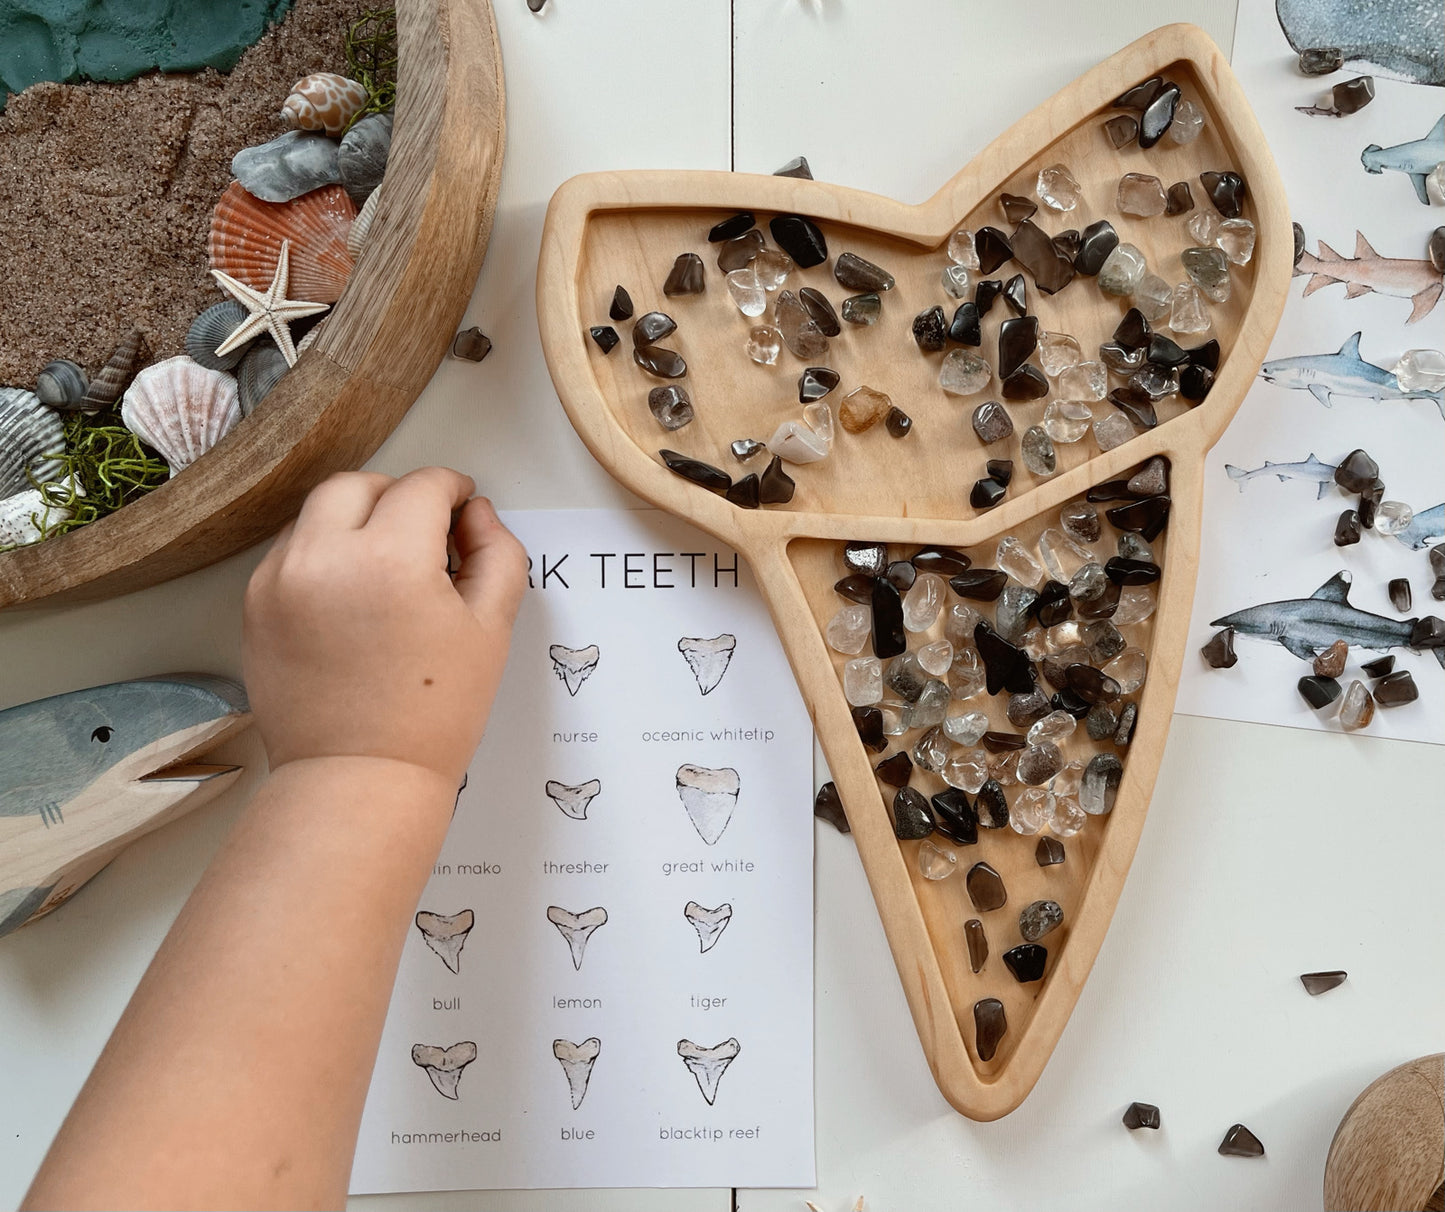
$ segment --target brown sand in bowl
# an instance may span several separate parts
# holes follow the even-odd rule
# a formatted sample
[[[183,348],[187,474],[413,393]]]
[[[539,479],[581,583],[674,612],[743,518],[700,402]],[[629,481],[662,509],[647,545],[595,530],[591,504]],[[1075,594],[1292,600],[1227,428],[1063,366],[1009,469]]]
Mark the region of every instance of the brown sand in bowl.
[[[230,159],[241,148],[264,142],[286,129],[278,113],[294,81],[319,69],[345,72],[343,35],[364,9],[361,0],[297,0],[289,15],[247,50],[229,76],[209,70],[190,75],[151,74],[123,84],[37,84],[12,98],[0,118],[0,217],[0,383],[31,387],[39,370],[52,358],[72,358],[93,375],[132,327],[142,329],[158,359],[182,352],[184,336],[196,314],[223,297],[207,273],[206,241],[212,208],[230,179]]]

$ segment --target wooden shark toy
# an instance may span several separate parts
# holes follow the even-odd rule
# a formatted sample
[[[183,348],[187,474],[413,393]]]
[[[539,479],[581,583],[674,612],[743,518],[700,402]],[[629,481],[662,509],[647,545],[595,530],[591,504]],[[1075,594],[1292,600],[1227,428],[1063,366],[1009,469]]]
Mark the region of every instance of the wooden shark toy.
[[[237,683],[208,675],[179,674],[97,686],[0,710],[0,936],[59,906],[131,841],[217,796],[235,781],[242,767],[199,763],[195,759],[250,725],[245,691]]]

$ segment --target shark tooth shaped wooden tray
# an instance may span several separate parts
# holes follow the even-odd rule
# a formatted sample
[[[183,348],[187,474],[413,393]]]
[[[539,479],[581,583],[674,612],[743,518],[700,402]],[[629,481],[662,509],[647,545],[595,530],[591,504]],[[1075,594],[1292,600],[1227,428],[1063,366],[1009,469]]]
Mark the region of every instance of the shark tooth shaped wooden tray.
[[[752,565],[819,733],[889,939],[924,1050],[941,1091],[966,1116],[992,1120],[1016,1108],[1042,1073],[1099,950],[1142,829],[1171,716],[1196,570],[1203,458],[1246,394],[1278,321],[1291,271],[1292,233],[1280,178],[1226,59],[1198,28],[1175,24],[1144,37],[1081,77],[994,142],[919,207],[806,179],[703,172],[632,172],[576,177],[557,190],[546,217],[537,300],[544,351],[563,407],[591,451],[628,489],[731,543]],[[1054,286],[1076,249],[1068,235],[1050,260],[1050,237],[1106,219],[1172,284],[1188,284],[1179,254],[1198,243],[1187,221],[1212,206],[1218,171],[1240,174],[1248,188],[1238,214],[1255,226],[1253,258],[1229,266],[1229,298],[1208,304],[1209,330],[1182,334],[1158,319],[1153,345],[1128,315],[1131,299],[1102,293],[1087,256],[1068,285],[1048,295],[1031,273],[1012,284],[1045,332],[1075,335],[1085,361],[1126,322],[1110,398],[1090,402],[1101,442],[1078,411],[1008,395],[1092,396],[1100,368],[1063,369],[1067,346],[1049,341],[1050,377],[1035,366],[1001,390],[995,353],[1002,323],[1015,315],[1005,297],[950,326],[962,342],[937,339],[960,300],[944,291],[953,232],[989,228]],[[1197,139],[1115,147],[1103,127],[1113,117],[1158,124],[1159,110],[1119,109],[1126,88],[1158,76],[1177,85],[1205,121]],[[734,296],[720,269],[749,252],[708,235],[737,212],[752,212],[759,232],[747,242],[798,254],[784,283],[771,252]],[[1126,173],[1191,183],[1194,211],[1126,218],[1114,198]],[[1064,214],[1040,205],[1026,228],[1013,225],[1035,195],[1041,168],[1066,164],[1080,183],[1078,206]],[[1188,393],[1145,397],[1127,362],[1141,348],[1169,389],[1183,366]],[[1002,398],[1014,431],[986,446],[970,421],[978,405]],[[619,284],[636,307],[614,346],[605,329]],[[791,331],[774,364],[762,364],[774,337],[748,338],[776,315]],[[988,380],[975,394],[949,394],[980,368],[958,352],[983,357]],[[762,316],[739,314],[764,276],[772,284]],[[1008,261],[970,277],[1003,282],[1024,267]],[[1051,474],[1039,457],[1048,409],[1056,464]],[[688,406],[666,393],[650,407],[649,392],[672,384],[688,391]],[[995,259],[996,237],[975,235],[975,251]],[[864,393],[883,392],[912,427]]]

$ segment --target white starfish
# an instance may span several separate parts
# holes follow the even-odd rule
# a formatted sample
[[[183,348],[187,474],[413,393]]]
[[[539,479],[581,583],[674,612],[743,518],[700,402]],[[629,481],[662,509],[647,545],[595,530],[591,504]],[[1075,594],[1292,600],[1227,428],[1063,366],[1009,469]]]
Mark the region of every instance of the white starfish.
[[[282,352],[289,366],[294,366],[298,356],[289,331],[288,322],[328,310],[329,304],[287,299],[286,294],[289,276],[289,240],[283,240],[271,284],[265,292],[260,292],[220,270],[209,271],[222,288],[249,311],[248,316],[216,350],[216,354],[224,354],[240,347],[263,333],[269,333]]]

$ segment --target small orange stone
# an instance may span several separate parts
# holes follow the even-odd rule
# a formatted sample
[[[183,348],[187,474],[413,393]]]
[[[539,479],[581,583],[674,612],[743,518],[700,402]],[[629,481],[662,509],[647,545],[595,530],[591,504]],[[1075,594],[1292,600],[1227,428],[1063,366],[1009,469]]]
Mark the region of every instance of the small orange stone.
[[[1344,640],[1337,640],[1327,649],[1315,657],[1313,667],[1315,675],[1321,677],[1338,678],[1344,671],[1348,654],[1348,646]]]
[[[867,430],[885,418],[892,406],[889,396],[867,386],[860,386],[844,398],[839,407],[839,421],[845,431],[856,434]]]

